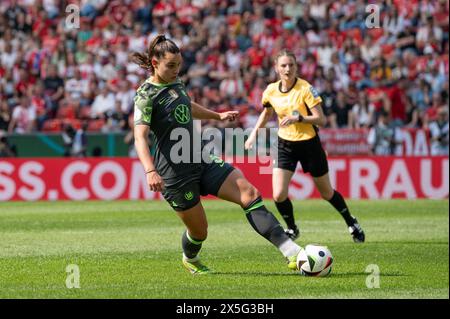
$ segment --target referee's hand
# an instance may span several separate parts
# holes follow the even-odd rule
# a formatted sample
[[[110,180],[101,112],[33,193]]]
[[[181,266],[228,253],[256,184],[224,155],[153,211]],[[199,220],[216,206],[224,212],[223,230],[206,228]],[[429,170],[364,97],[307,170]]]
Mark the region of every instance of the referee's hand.
[[[292,116],[287,116],[282,119],[280,123],[280,126],[287,126],[292,124],[300,122],[299,121],[299,117],[295,115],[290,115]]]
[[[164,188],[164,182],[159,174],[155,171],[152,172],[146,175],[147,179],[147,182],[151,191],[156,192],[161,192]]]

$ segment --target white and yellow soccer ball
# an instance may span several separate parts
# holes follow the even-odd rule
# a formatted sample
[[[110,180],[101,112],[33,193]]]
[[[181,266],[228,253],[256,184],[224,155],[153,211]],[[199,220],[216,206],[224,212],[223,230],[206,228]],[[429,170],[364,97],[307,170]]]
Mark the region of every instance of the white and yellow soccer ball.
[[[300,272],[301,275],[307,276],[324,277],[330,274],[332,269],[333,261],[333,257],[330,251],[327,246],[323,246],[314,244],[309,244],[304,248],[300,251],[297,257],[297,268]]]

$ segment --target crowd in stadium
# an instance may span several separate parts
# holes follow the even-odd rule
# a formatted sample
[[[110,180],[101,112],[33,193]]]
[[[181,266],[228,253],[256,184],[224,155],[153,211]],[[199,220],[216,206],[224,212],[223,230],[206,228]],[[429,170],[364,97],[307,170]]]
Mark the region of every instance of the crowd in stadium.
[[[261,110],[261,95],[267,84],[276,80],[272,58],[283,47],[294,52],[299,62],[299,75],[314,85],[323,98],[323,109],[328,118],[328,128],[368,128],[377,124],[380,117],[390,125],[405,127],[428,128],[432,122],[440,120],[448,123],[448,58],[449,0],[431,1],[403,0],[379,1],[372,16],[366,10],[369,1],[295,0],[163,0],[159,1],[103,0],[60,1],[56,0],[10,0],[0,2],[0,131],[22,133],[38,131],[59,132],[68,124],[76,128],[84,125],[88,131],[128,131],[132,122],[134,91],[149,74],[129,60],[130,52],[146,52],[149,41],[162,32],[180,46],[184,60],[181,74],[193,100],[213,110],[235,109],[241,112],[239,125],[245,128],[254,126]],[[76,10],[65,10],[73,3],[81,14],[78,22]],[[219,123],[204,123],[215,126]]]

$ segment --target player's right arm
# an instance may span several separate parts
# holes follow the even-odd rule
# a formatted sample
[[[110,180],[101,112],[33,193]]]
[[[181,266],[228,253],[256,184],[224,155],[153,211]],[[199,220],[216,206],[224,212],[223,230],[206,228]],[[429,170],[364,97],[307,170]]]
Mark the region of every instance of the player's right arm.
[[[164,183],[161,177],[157,172],[150,154],[149,147],[147,141],[147,137],[149,134],[150,128],[146,125],[134,125],[135,147],[139,158],[143,166],[144,166],[147,182],[151,191],[158,192],[162,191],[164,187]]]
[[[151,157],[149,147],[147,140],[150,131],[151,119],[152,121],[153,101],[144,91],[143,93],[139,88],[134,99],[134,128],[135,148],[141,163],[143,166],[145,171],[147,182],[151,191],[156,191],[154,192],[162,191],[164,187],[164,183],[161,177],[156,170],[155,166]]]
[[[258,129],[260,128],[264,128],[272,116],[273,114],[273,108],[271,107],[264,107],[263,111],[259,117],[254,129],[252,131],[249,137],[245,143],[245,149],[247,150],[252,148],[257,136]]]

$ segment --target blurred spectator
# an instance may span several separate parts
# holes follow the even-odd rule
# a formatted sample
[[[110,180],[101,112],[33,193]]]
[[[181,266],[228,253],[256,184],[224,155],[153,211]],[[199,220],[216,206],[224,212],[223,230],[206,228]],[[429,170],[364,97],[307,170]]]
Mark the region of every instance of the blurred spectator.
[[[332,55],[336,52],[336,50],[333,46],[331,40],[327,37],[321,44],[317,49],[318,63],[321,66],[326,70],[328,70],[333,65],[331,59]]]
[[[444,106],[439,108],[437,112],[437,116],[436,120],[432,121],[429,126],[431,138],[431,155],[449,155],[449,132],[448,111],[447,107]]]
[[[28,97],[24,96],[20,100],[20,104],[13,109],[11,121],[10,120],[8,131],[10,133],[16,132],[21,134],[26,133],[31,133],[33,130],[35,125],[36,115],[35,109],[32,106]]]
[[[321,97],[323,101],[322,103],[322,107],[324,114],[327,118],[327,126],[329,127],[331,122],[331,118],[330,117],[333,113],[334,108],[335,110],[336,98],[336,92],[333,88],[333,84],[330,80],[326,80],[324,89],[321,92]]]
[[[36,112],[36,117],[38,131],[42,128],[43,124],[48,118],[48,111],[46,107],[43,81],[39,80],[34,87],[31,88],[31,94],[30,92],[31,99],[31,103]]]
[[[363,60],[361,56],[361,52],[359,48],[354,48],[352,54],[353,52],[353,61],[349,64],[348,69],[348,74],[352,82],[357,83],[358,87],[361,88],[368,82],[368,78],[367,80],[366,75],[368,68],[366,64]]]
[[[243,119],[243,125],[244,129],[253,128],[254,128],[259,118],[260,114],[256,109],[255,107],[249,107],[247,113]]]
[[[392,71],[389,65],[387,65],[386,61],[383,57],[377,56],[372,62],[370,69],[370,80],[373,81],[377,81],[383,86],[389,85],[391,83],[392,77]]]
[[[438,116],[438,110],[442,107],[446,105],[447,105],[447,101],[444,101],[442,94],[438,93],[434,93],[432,96],[432,101],[430,107],[427,108],[423,116],[423,120],[424,120],[423,126],[427,128],[430,123],[437,120]]]
[[[228,68],[232,71],[239,71],[241,63],[242,56],[242,52],[239,50],[237,42],[233,40],[233,41],[230,42],[229,47],[230,48],[225,55]]]
[[[249,31],[247,25],[243,24],[240,28],[239,34],[237,35],[235,40],[240,51],[243,52],[247,51],[248,49],[252,47],[252,40],[249,34]]]
[[[74,157],[86,157],[87,153],[87,146],[88,142],[86,132],[88,124],[84,122],[79,129],[76,130],[73,140],[71,151],[71,155]]]
[[[1,99],[0,102],[0,132],[2,131],[6,131],[9,129],[9,125],[11,118],[11,113],[8,105],[6,100]]]
[[[127,115],[132,111],[132,108],[134,104],[133,100],[135,95],[135,91],[131,86],[129,81],[125,80],[119,82],[119,89],[115,97],[117,102],[118,101],[119,103],[121,112]]]
[[[220,91],[220,96],[224,99],[226,99],[230,101],[233,106],[239,104],[244,103],[244,89],[243,82],[240,76],[239,71],[234,71],[229,73],[229,76],[221,81],[219,89]]]
[[[124,131],[128,128],[128,124],[127,120],[128,116],[123,112],[121,108],[121,104],[119,100],[116,100],[115,107],[114,111],[108,111],[107,114],[106,121],[104,125],[101,130],[105,133],[112,132],[117,132]]]
[[[330,126],[333,128],[346,128],[348,127],[349,119],[349,111],[351,110],[351,106],[347,103],[347,99],[345,95],[341,90],[337,94],[337,100],[336,104],[335,104],[331,114],[329,117],[330,122]]]
[[[431,72],[427,72],[424,76],[424,79],[430,84],[431,88],[432,94],[439,93],[443,90],[445,83],[448,82],[448,78],[443,74],[439,72],[439,67],[437,64],[431,68]]]
[[[375,109],[373,104],[369,102],[367,95],[363,92],[360,92],[359,94],[357,103],[353,105],[349,114],[349,128],[364,128],[369,129],[374,123],[374,113]]]
[[[423,50],[425,48],[426,44],[433,40],[439,42],[443,39],[443,34],[442,30],[433,17],[434,16],[430,16],[426,17],[426,20],[422,22],[417,32],[416,37],[416,46],[419,50]]]
[[[71,99],[84,100],[85,100],[89,89],[88,82],[88,80],[82,78],[81,73],[79,69],[75,69],[74,77],[65,82],[65,91]],[[83,103],[81,104],[87,104],[85,103],[87,102]]]
[[[115,102],[115,97],[113,93],[108,91],[110,90],[108,88],[105,84],[98,95],[95,98],[91,108],[91,118],[102,119],[107,117],[109,112],[114,112],[116,103]]]
[[[0,129],[0,158],[5,157],[16,157],[17,155],[17,149],[15,145],[10,145],[9,141],[8,141],[6,133]]]
[[[304,4],[297,0],[289,0],[284,6],[283,10],[284,16],[289,18],[290,20],[294,22],[298,20],[299,18],[303,16]]]
[[[64,92],[64,82],[62,78],[57,75],[57,70],[55,65],[50,65],[48,68],[48,73],[47,77],[43,80],[44,88],[44,94],[46,102],[46,107],[53,118],[56,113],[58,106],[58,102],[63,98]]]
[[[297,21],[297,26],[301,33],[304,35],[310,30],[318,30],[319,26],[317,21],[311,16],[310,11],[310,7],[306,4],[303,9],[304,9],[303,15]]]
[[[12,69],[14,64],[15,64],[17,56],[17,52],[13,51],[12,49],[12,45],[8,42],[6,42],[5,45],[3,52],[2,52],[0,61],[3,66],[8,69]]]
[[[189,88],[196,87],[201,88],[207,85],[208,81],[208,74],[211,69],[210,65],[206,63],[204,52],[198,51],[195,56],[195,62],[190,68],[188,73],[189,83]]]
[[[370,129],[368,137],[368,142],[371,147],[371,152],[375,155],[394,155],[396,146],[400,143],[401,137],[399,129],[394,126],[390,120],[390,116],[388,112],[383,111],[380,114],[376,125]]]
[[[84,121],[79,129],[75,130],[72,125],[68,123],[64,123],[63,126],[62,137],[64,145],[65,150],[64,155],[66,157],[86,157],[87,153],[86,154],[87,148],[87,137],[86,132],[88,123]]]
[[[423,79],[419,81],[419,84],[411,87],[408,92],[408,96],[410,97],[412,104],[416,106],[419,110],[424,111],[430,104],[431,106],[431,99],[432,97],[431,86]]]

